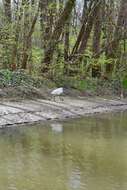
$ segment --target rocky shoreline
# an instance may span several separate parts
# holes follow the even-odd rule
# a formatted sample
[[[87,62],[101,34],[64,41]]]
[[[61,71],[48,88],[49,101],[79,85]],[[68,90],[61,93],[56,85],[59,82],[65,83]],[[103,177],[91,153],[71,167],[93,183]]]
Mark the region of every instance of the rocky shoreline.
[[[0,104],[0,126],[1,128],[7,126],[9,127],[14,125],[21,124],[39,122],[47,121],[62,120],[69,118],[76,118],[90,115],[100,113],[123,111],[127,110],[127,102],[126,100],[120,101],[122,100],[115,100],[100,98],[80,98],[65,97],[64,101],[63,102],[59,101],[55,102],[47,100],[40,99],[32,100],[9,101],[1,101]]]

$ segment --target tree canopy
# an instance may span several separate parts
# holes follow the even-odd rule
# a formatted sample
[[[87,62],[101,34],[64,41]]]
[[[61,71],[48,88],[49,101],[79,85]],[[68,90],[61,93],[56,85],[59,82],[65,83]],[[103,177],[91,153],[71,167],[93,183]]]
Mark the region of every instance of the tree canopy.
[[[118,72],[126,75],[127,45],[126,38],[127,40],[127,0],[48,0],[2,0],[0,8],[0,68],[12,70],[23,69],[28,71],[29,73],[54,78],[58,75],[65,76],[80,76],[84,78],[88,76],[95,77],[112,77],[113,74],[117,75]],[[121,72],[120,68],[123,68]]]

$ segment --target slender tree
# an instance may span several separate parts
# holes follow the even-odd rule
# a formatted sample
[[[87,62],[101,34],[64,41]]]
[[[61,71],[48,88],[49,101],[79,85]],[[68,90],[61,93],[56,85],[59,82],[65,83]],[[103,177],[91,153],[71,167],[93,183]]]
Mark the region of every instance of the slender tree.
[[[42,68],[42,72],[46,72],[47,71],[53,57],[54,51],[58,42],[59,39],[62,33],[62,32],[67,20],[68,20],[74,6],[76,0],[68,0],[63,11],[60,16],[60,17],[57,21],[54,28],[52,35],[47,45],[44,57]]]

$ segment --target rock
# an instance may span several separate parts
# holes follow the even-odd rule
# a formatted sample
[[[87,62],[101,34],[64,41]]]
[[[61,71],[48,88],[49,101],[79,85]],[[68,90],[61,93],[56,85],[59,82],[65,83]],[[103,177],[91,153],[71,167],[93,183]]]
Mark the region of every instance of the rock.
[[[1,89],[0,90],[0,97],[4,97],[7,96],[7,93],[3,91],[5,90]]]

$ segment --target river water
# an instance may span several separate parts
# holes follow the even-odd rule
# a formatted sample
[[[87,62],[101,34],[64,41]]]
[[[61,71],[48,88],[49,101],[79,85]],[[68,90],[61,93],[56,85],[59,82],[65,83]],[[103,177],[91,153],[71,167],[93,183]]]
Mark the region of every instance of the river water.
[[[92,117],[87,117],[80,119],[75,119],[70,121],[60,122],[61,123],[56,122],[48,124],[44,124],[44,123],[33,126],[16,127],[3,129],[0,130],[0,190],[127,190],[127,113],[118,113],[116,114],[109,114],[99,115]]]

